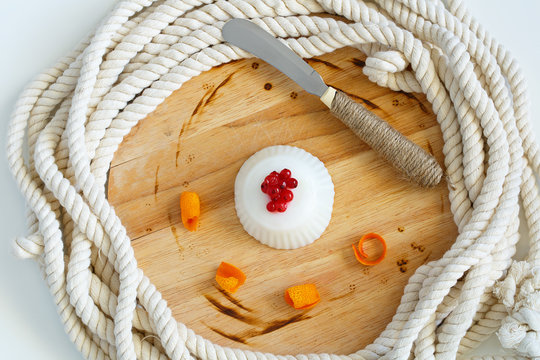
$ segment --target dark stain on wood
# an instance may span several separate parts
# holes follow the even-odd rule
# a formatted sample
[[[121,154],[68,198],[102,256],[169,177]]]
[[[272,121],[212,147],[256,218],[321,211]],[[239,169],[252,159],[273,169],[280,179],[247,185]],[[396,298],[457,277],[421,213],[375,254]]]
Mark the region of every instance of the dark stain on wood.
[[[272,84],[270,83],[265,83],[264,87],[265,91],[266,89],[267,91],[272,89]]]
[[[401,259],[396,262],[398,266],[402,266],[408,264],[408,260],[406,259]]]
[[[365,61],[358,58],[352,58],[350,61],[356,66],[363,68],[366,64]]]
[[[402,94],[408,98],[410,99],[414,99],[418,100],[417,99],[414,95],[409,93],[402,90],[399,90],[398,93]]]
[[[430,255],[431,257],[432,251],[430,251],[424,259],[423,258],[422,264],[424,264],[428,262]]]
[[[219,301],[208,295],[204,295],[208,302],[209,302],[221,313],[228,316],[236,319],[245,323],[252,325],[260,324],[262,322],[254,317],[241,314],[234,309],[226,306],[220,303]]]
[[[423,103],[423,102],[417,99],[418,100],[418,104],[421,110],[425,113],[429,113],[429,111]]]
[[[373,109],[380,109],[380,107],[369,100],[361,97],[359,97],[360,100]]]
[[[422,245],[417,244],[414,242],[410,244],[411,248],[414,250],[418,250],[419,252],[423,252],[425,251],[425,247]]]
[[[333,301],[344,298],[351,296],[353,293],[354,295],[354,291],[350,291],[344,294],[340,295],[339,295],[335,297],[329,299],[329,301]]]
[[[259,63],[255,62],[254,61],[251,65],[252,68],[254,69],[258,69],[259,65]]]
[[[305,60],[308,64],[315,63],[319,63],[323,64],[328,67],[336,70],[340,70],[342,69],[338,66],[330,62],[316,58],[306,58]]]
[[[207,90],[207,91],[200,100],[194,109],[190,117],[192,118],[194,116],[198,113],[201,108],[204,101],[204,99],[208,93],[212,90]],[[184,127],[183,130],[185,131]]]
[[[293,91],[293,92],[290,93],[290,97],[293,99],[296,99],[298,95],[297,93]]]
[[[194,159],[195,161],[195,156],[193,154],[189,154],[185,161],[187,165],[188,164],[189,164],[193,162]]]
[[[344,93],[350,97],[361,101],[366,105],[373,109],[380,109],[380,107],[374,103],[369,100],[349,92],[345,91],[342,89],[333,85],[327,84],[330,86]]]
[[[218,90],[227,84],[231,79],[235,73],[236,72],[233,72],[226,77],[212,92],[204,104],[204,106],[206,106],[214,99],[216,95]]]
[[[406,259],[401,259],[396,262],[400,272],[405,273],[407,270],[406,266],[404,266],[408,264],[408,260]]]
[[[260,336],[266,334],[276,331],[290,324],[312,318],[304,314],[298,314],[289,318],[265,323],[261,326],[265,326],[261,330],[257,330],[251,329],[238,334],[234,334],[226,333],[218,329],[211,327],[207,325],[210,329],[218,334],[231,340],[240,343],[247,344],[247,339],[254,337]]]
[[[434,155],[434,152],[431,144],[428,139],[427,144],[427,146],[428,150],[431,155]]]
[[[160,166],[158,163],[155,173],[155,177],[154,192],[154,197],[156,201],[157,199],[157,194],[159,187],[158,177]]]
[[[210,329],[216,333],[235,342],[241,343],[243,344],[247,344],[247,341],[241,337],[236,335],[226,333],[218,329],[209,326]]]
[[[168,213],[168,219],[172,235],[174,236],[176,244],[177,244],[178,251],[181,252],[185,249],[183,247],[180,243],[179,236],[176,228],[173,224],[172,217],[170,213]]]
[[[253,310],[243,305],[239,300],[235,298],[226,291],[216,286],[215,286],[218,291],[230,302],[240,308],[246,311],[250,312],[254,311]]]
[[[429,113],[429,111],[427,108],[420,99],[419,99],[414,95],[401,90],[401,91],[398,92],[406,96],[407,98],[415,100],[418,104],[421,110],[425,113]]]
[[[344,93],[350,97],[354,99],[361,100],[361,97],[358,96],[352,93],[346,91],[334,85],[328,84],[326,85],[333,87],[335,89]]]
[[[401,226],[397,228],[397,231],[402,233],[403,231],[404,233],[405,229],[403,226]]]
[[[444,197],[442,193],[440,195],[441,209],[441,213],[444,213]]]
[[[311,318],[311,317],[307,316],[304,314],[298,314],[290,318],[282,320],[277,320],[269,323],[264,329],[260,331],[259,335],[267,334],[280,329],[290,324]]]
[[[177,143],[175,159],[175,167],[178,167],[178,160],[180,153],[180,144],[181,144],[180,140],[182,136],[189,127],[190,126],[195,115],[197,115],[201,110],[202,112],[203,102],[206,106],[206,103],[208,103],[208,99],[205,104],[204,101],[207,95],[211,93],[214,94],[217,89],[213,90],[210,87],[200,100],[194,109],[188,121],[183,123],[183,124],[179,133]],[[218,87],[222,85],[220,83],[220,85]]]
[[[175,238],[176,243],[179,251],[182,252],[184,249],[182,245],[180,243],[179,238],[176,227],[175,226],[171,226],[170,228],[172,233]]]
[[[178,136],[177,146],[176,151],[175,166],[178,167],[178,160],[180,153],[180,138],[184,133],[190,126],[195,116],[203,111],[204,107],[210,103],[214,99],[216,95],[218,90],[228,83],[231,79],[235,72],[233,72],[226,77],[219,85],[212,90],[212,88],[208,89],[208,91],[204,94],[193,111],[187,123],[185,122],[182,127]]]

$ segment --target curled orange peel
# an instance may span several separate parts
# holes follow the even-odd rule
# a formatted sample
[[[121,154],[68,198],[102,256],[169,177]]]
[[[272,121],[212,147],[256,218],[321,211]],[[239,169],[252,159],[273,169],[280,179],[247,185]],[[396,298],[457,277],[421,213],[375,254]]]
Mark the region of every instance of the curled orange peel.
[[[239,269],[233,265],[222,261],[217,270],[215,278],[219,286],[226,291],[231,293],[235,293],[241,285],[245,282],[246,278],[245,274]]]
[[[372,266],[377,264],[381,262],[384,258],[387,252],[387,248],[385,240],[379,235],[375,233],[369,233],[362,236],[358,244],[357,248],[353,243],[352,246],[356,259],[361,263],[368,266]],[[378,241],[382,244],[382,251],[378,258],[372,260],[368,260],[368,256],[363,249],[364,242],[369,239],[374,239]]]
[[[313,307],[320,302],[320,296],[315,285],[313,284],[304,284],[291,287],[286,290],[284,296],[286,302],[290,305],[296,309],[309,309]]]
[[[183,192],[180,197],[180,202],[181,216],[182,222],[185,228],[190,231],[193,232],[198,229],[200,213],[200,200],[198,194],[194,192]]]

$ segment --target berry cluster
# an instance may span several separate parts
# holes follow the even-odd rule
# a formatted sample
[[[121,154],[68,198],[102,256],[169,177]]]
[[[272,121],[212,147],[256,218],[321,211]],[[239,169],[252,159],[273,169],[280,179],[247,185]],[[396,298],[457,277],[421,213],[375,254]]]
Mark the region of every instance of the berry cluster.
[[[298,186],[298,181],[294,178],[291,177],[291,171],[287,169],[283,169],[280,173],[274,171],[267,176],[261,185],[261,191],[269,195],[271,201],[265,206],[269,212],[285,212],[289,202],[293,200],[293,194],[291,190]]]

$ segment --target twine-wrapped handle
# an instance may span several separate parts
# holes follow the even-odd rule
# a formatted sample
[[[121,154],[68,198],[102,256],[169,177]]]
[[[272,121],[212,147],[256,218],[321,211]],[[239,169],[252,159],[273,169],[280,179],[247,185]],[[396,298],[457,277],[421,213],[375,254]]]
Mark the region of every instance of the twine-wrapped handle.
[[[411,181],[425,187],[431,187],[437,185],[441,180],[443,172],[435,158],[400,133],[383,120],[373,113],[354,101],[341,91],[336,91],[330,107],[331,112],[345,124],[361,139],[365,142]]]

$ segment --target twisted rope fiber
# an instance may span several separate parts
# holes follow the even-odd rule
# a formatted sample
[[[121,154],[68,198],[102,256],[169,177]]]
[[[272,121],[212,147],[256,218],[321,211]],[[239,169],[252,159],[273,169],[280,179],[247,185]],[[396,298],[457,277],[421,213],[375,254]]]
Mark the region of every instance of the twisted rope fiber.
[[[472,348],[496,330],[503,346],[513,349],[516,355],[488,356],[484,359],[540,358],[540,204],[536,177],[540,169],[540,155],[528,119],[528,103],[524,79],[515,61],[469,14],[460,1],[392,0],[359,1],[355,0],[171,0],[157,1],[132,0],[119,3],[92,36],[82,42],[75,51],[35,79],[19,97],[10,125],[7,152],[11,169],[28,204],[28,236],[15,239],[16,254],[38,261],[70,338],[87,359],[319,360],[408,359],[454,358]],[[431,103],[442,130],[451,206],[459,234],[451,249],[439,260],[421,266],[409,280],[394,318],[378,338],[364,349],[348,355],[315,354],[282,356],[222,347],[199,336],[183,324],[176,322],[161,295],[137,266],[126,230],[105,197],[105,179],[114,153],[129,130],[186,81],[215,66],[250,55],[223,42],[220,29],[229,18],[248,18],[279,38],[302,57],[317,56],[345,46],[355,46],[368,55],[363,72],[378,85],[404,91],[423,91]],[[520,199],[529,232],[530,250],[526,261],[512,261],[518,237]],[[347,22],[315,15],[324,12],[340,15]]]

